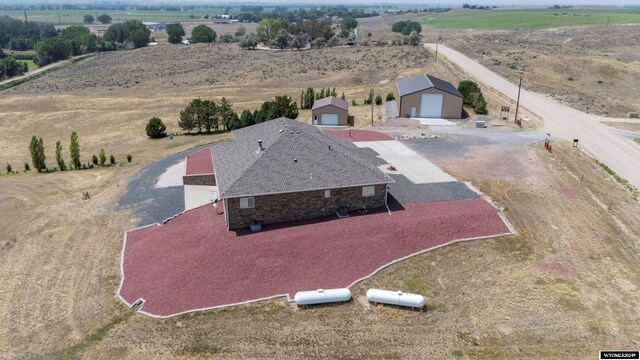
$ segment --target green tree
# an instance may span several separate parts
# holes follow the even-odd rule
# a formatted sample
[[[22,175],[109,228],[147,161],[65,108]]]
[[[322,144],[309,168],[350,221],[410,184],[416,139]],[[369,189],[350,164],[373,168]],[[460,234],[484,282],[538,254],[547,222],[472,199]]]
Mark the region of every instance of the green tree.
[[[92,164],[94,165],[98,165],[98,158],[94,153],[92,156]]]
[[[239,42],[239,46],[244,49],[251,50],[255,50],[259,42],[257,36],[253,33],[249,33],[251,34],[246,35],[241,38]]]
[[[173,23],[175,24],[170,24],[166,25],[166,31],[168,35],[168,42],[172,44],[177,44],[181,43],[183,35],[184,37],[185,35],[185,31],[181,23]]]
[[[281,117],[286,117],[292,119],[296,119],[298,115],[298,111],[296,102],[292,102],[292,98],[288,96],[276,96],[274,100],[263,103],[260,110],[261,116],[260,120],[265,121]]]
[[[233,130],[241,128],[241,123],[240,119],[237,114],[238,113],[233,112],[229,121],[228,120],[227,129],[229,130]]]
[[[190,133],[198,127],[198,132],[201,132],[201,127],[199,127],[194,108],[188,105],[185,109],[180,112],[178,124],[180,128]]]
[[[283,29],[280,29],[274,40],[274,44],[281,50],[288,47],[291,40],[291,37],[287,31]]]
[[[109,27],[103,38],[107,42],[122,43],[131,42],[137,48],[145,46],[150,42],[150,32],[142,22],[137,20],[128,20],[121,23],[114,24]]]
[[[66,165],[62,156],[62,149],[63,149],[60,141],[58,140],[56,143],[56,148],[55,155],[58,166],[61,171],[65,171],[66,169]]]
[[[270,18],[266,18],[261,20],[256,29],[256,33],[259,40],[265,42],[269,40],[275,39],[277,35],[282,29],[287,30],[292,26],[288,21],[284,20],[274,19]]]
[[[38,138],[34,135],[31,140],[29,147],[32,163],[34,168],[39,172],[47,168],[45,163],[46,157],[44,151],[44,147],[42,138]]]
[[[299,33],[294,36],[291,41],[291,45],[298,50],[299,50],[304,47],[310,42],[310,38],[308,34],[304,33]]]
[[[109,162],[110,160],[110,165],[113,165],[111,166],[115,165],[116,161],[115,162],[115,158],[112,153],[111,155],[110,153]]]
[[[112,18],[108,15],[106,14],[102,14],[97,17],[97,21],[98,21],[103,24],[109,24],[112,22]]]
[[[192,29],[190,41],[193,43],[210,43],[214,42],[217,36],[216,32],[213,29],[203,24],[197,26]]]
[[[480,91],[477,96],[473,104],[474,110],[477,114],[483,115],[487,115],[488,113],[487,107],[487,103],[484,97]]]
[[[81,165],[80,156],[80,148],[77,131],[73,131],[71,135],[70,142],[70,149],[69,147],[71,162],[73,164],[74,169],[79,169]]]
[[[243,127],[252,125],[255,123],[254,120],[253,114],[249,110],[245,109],[242,113],[240,117],[240,127]]]
[[[246,35],[246,28],[243,26],[241,26],[235,31],[234,36],[240,38],[238,37],[242,37]]]
[[[229,124],[232,120],[232,119],[235,114],[232,108],[232,104],[223,96],[220,103],[217,107],[217,115],[220,122],[224,129],[229,129]]]
[[[19,62],[12,56],[0,59],[0,79],[21,75],[26,72],[23,65]]]
[[[154,139],[158,139],[166,137],[166,128],[164,124],[160,118],[156,117],[152,117],[148,122],[146,126],[146,133],[150,138]]]
[[[106,162],[106,154],[104,149],[102,148],[99,153],[98,155],[99,159],[99,162],[100,166],[104,166]]]
[[[6,168],[7,174],[13,173],[12,172],[12,167],[7,161]]]
[[[93,24],[95,20],[93,16],[90,14],[86,14],[83,19],[85,24]]]
[[[395,94],[393,92],[389,92],[386,96],[386,101],[391,101],[395,100]]]
[[[342,92],[341,99],[344,100],[345,100],[345,96],[344,92]]]
[[[24,166],[24,171],[26,172],[30,171],[30,167],[27,161],[26,163],[25,161]]]
[[[58,37],[39,41],[35,48],[36,55],[34,61],[40,66],[44,66],[48,64],[69,58],[72,53],[72,48],[68,40]]]
[[[127,162],[130,163],[131,163],[132,159],[132,157],[129,153],[127,156]]]
[[[416,31],[412,31],[408,37],[407,42],[408,44],[412,46],[416,46],[420,44],[422,40],[422,36],[418,33]]]
[[[382,97],[381,95],[377,95],[375,98],[375,104],[377,105],[381,105],[382,103]]]
[[[476,100],[477,94],[481,93],[481,89],[476,82],[469,80],[464,80],[459,83],[458,87],[458,91],[463,95],[463,99],[464,105],[472,106],[475,100]]]
[[[356,19],[350,16],[347,16],[343,18],[341,22],[341,28],[344,29],[349,30],[354,29],[357,27],[358,23]]]

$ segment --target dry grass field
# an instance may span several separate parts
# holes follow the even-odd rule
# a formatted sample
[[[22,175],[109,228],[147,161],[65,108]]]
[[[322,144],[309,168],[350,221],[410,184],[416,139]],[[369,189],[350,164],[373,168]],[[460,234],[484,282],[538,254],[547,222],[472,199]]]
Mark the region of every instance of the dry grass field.
[[[524,77],[523,84],[526,88],[547,94],[560,101],[579,110],[612,117],[627,117],[629,112],[640,111],[640,101],[636,95],[637,85],[640,80],[640,59],[637,54],[640,49],[640,25],[614,25],[606,27],[583,27],[537,30],[500,32],[442,33],[446,44],[479,61],[492,70],[514,81],[520,76]]]
[[[0,94],[1,162],[9,161],[18,169],[27,158],[29,137],[34,134],[44,137],[49,164],[53,164],[53,143],[60,138],[67,149],[70,130],[78,129],[84,162],[102,147],[122,162],[116,167],[81,171],[0,176],[0,323],[0,353],[3,358],[55,359],[316,358],[463,358],[472,359],[551,358],[592,358],[601,348],[639,348],[640,316],[638,309],[640,278],[640,204],[584,154],[563,144],[551,155],[536,147],[511,148],[481,147],[458,158],[437,158],[433,161],[454,175],[472,183],[502,206],[518,231],[516,236],[449,246],[394,265],[353,288],[354,300],[348,304],[303,310],[279,300],[158,320],[133,313],[114,297],[119,280],[119,256],[124,232],[136,225],[132,213],[118,211],[117,202],[132,176],[145,165],[186,148],[229,136],[179,136],[172,140],[147,140],[143,126],[152,115],[162,116],[170,131],[177,131],[177,113],[194,97],[229,98],[238,110],[257,107],[262,101],[284,93],[296,99],[305,87],[333,87],[361,103],[371,87],[383,94],[394,90],[396,78],[425,71],[457,81],[456,71],[433,65],[423,47],[357,47],[304,52],[240,52],[235,46],[203,45],[184,47],[167,45],[127,52],[102,54]],[[427,311],[417,312],[367,304],[362,296],[368,287],[400,288],[427,296]],[[359,126],[368,123],[370,107],[360,106],[354,108]],[[131,165],[121,161],[128,152],[134,156]],[[91,200],[81,200],[84,190],[92,194]]]

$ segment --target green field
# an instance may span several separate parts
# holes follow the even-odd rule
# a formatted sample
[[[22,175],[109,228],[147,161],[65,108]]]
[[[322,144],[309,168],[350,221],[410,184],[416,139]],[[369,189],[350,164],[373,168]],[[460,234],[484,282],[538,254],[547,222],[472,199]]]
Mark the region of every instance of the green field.
[[[28,69],[30,71],[38,67],[38,65],[32,60],[17,60],[22,63],[27,63]]]
[[[627,24],[640,23],[640,8],[630,8],[618,10],[563,9],[553,10],[549,9],[513,10],[462,10],[436,14],[418,19],[420,23],[441,29],[449,29],[464,30],[468,29],[481,30],[505,30],[549,28],[567,26],[578,26],[616,24]]]

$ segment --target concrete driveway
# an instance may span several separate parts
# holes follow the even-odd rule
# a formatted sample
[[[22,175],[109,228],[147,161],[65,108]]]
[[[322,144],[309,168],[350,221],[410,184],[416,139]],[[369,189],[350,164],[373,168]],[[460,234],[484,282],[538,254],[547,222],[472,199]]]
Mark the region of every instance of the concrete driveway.
[[[566,139],[580,139],[580,145],[593,155],[635,186],[640,188],[640,147],[629,138],[601,124],[602,121],[611,121],[611,119],[581,112],[557,102],[540,94],[522,88],[521,105],[542,118],[545,123],[544,129],[554,137],[560,137]],[[464,70],[468,75],[486,86],[492,87],[506,96],[514,100],[517,98],[518,86],[464,55],[440,44],[438,50],[440,55],[444,56]],[[435,49],[436,44],[425,44],[427,48]],[[526,77],[523,81],[526,87]]]
[[[458,181],[457,180],[400,142],[395,140],[389,140],[385,141],[376,141],[354,142],[355,146],[371,148],[381,156],[388,164],[391,164],[398,170],[391,173],[400,173],[416,184],[422,184],[448,182]],[[384,165],[380,168],[386,172],[389,165]]]

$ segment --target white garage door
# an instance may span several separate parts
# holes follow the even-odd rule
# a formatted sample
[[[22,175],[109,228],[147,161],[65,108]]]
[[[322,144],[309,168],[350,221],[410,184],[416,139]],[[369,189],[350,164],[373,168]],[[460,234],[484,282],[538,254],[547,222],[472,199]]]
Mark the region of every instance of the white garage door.
[[[442,113],[443,95],[441,94],[421,94],[420,117],[423,118],[441,118]]]
[[[320,124],[323,125],[333,125],[338,126],[339,122],[338,114],[321,114]]]

